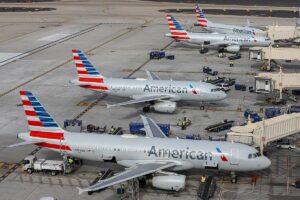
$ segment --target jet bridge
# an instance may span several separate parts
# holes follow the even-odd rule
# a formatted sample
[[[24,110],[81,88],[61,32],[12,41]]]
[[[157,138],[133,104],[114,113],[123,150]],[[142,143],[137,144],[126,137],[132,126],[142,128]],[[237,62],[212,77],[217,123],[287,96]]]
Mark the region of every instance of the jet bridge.
[[[266,60],[286,60],[291,61],[300,60],[300,49],[298,48],[285,48],[283,47],[277,48],[270,46],[268,47],[253,47],[249,49],[249,58],[252,60],[259,60],[263,61]]]
[[[254,123],[249,122],[246,126],[236,126],[231,128],[231,132],[227,133],[227,141],[232,141],[246,144],[251,145],[255,147],[259,147],[262,153],[264,147],[269,143],[280,139],[294,134],[300,132],[300,113],[294,113],[290,114],[285,114],[280,116]]]
[[[273,40],[282,40],[295,38],[299,38],[300,36],[300,30],[299,26],[285,26],[271,25],[273,26],[268,26],[266,29],[267,35]]]
[[[278,90],[280,93],[280,99],[282,99],[282,90],[285,89],[295,89],[300,88],[300,74],[298,73],[284,73],[283,74],[282,69],[280,66],[280,72],[278,73],[261,73],[254,77],[255,79],[255,91],[258,93],[270,93],[274,91],[274,90]]]

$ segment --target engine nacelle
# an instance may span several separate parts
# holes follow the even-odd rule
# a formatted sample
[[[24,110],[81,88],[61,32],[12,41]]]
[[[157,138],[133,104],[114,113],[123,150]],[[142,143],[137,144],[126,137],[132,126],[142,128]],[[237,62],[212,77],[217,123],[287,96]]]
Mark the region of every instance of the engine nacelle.
[[[154,176],[152,180],[152,186],[156,188],[166,190],[179,191],[184,189],[185,187],[186,181],[186,177],[185,175],[173,174],[175,175],[170,175]]]
[[[153,105],[153,109],[158,112],[169,113],[173,113],[176,109],[176,102],[168,101],[161,101],[163,102],[158,102]]]
[[[239,52],[240,48],[240,46],[238,45],[229,45],[231,46],[227,46],[226,49],[225,47],[226,51],[230,52],[235,53]]]

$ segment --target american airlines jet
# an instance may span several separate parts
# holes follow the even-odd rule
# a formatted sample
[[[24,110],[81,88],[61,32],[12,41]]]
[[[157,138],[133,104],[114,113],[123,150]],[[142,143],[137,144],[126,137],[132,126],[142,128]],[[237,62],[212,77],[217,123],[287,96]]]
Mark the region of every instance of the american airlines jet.
[[[79,50],[72,50],[78,74],[78,79],[69,81],[73,84],[78,85],[83,88],[91,89],[97,91],[107,94],[123,97],[131,98],[132,100],[112,105],[108,105],[108,107],[130,105],[128,104],[144,103],[148,104],[143,109],[144,112],[149,112],[151,106],[157,112],[173,113],[176,109],[176,101],[186,100],[202,102],[205,101],[214,101],[223,100],[228,95],[219,88],[214,85],[205,82],[164,80],[161,80],[158,76],[151,72],[147,71],[148,79],[135,79],[113,78],[108,78],[99,73],[89,61],[83,52]]]
[[[103,134],[75,133],[68,132],[62,129],[59,125],[32,93],[28,91],[20,91],[22,101],[29,127],[29,132],[18,133],[18,138],[26,141],[9,146],[14,147],[31,144],[46,148],[63,154],[73,156],[78,158],[96,161],[113,161],[128,168],[126,170],[107,179],[98,182],[84,189],[79,188],[79,193],[90,191],[94,191],[114,185],[131,179],[144,177],[146,175],[153,175],[152,183],[154,187],[162,189],[178,191],[184,189],[186,181],[185,176],[174,172],[180,170],[186,170],[194,168],[199,169],[212,169],[231,172],[242,171],[255,171],[264,169],[269,167],[271,163],[269,159],[261,154],[254,148],[243,144],[217,141],[193,140],[167,138],[154,121],[147,117],[141,116],[145,127],[146,137],[141,137],[134,135],[122,135],[122,136]]]
[[[195,4],[196,11],[197,17],[197,22],[195,25],[199,26],[209,31],[214,32],[230,34],[243,34],[256,35],[267,36],[267,32],[264,31],[253,27],[247,26],[230,25],[218,23],[215,23],[208,20],[205,16],[199,5],[200,4]]]
[[[171,37],[178,41],[182,41],[194,44],[202,45],[200,46],[205,47],[214,47],[212,46],[218,47],[227,51],[235,53],[239,51],[241,47],[251,47],[256,46],[263,47],[268,46],[273,43],[269,37],[253,35],[241,34],[230,34],[208,33],[199,33],[187,32],[173,16],[167,14],[167,18],[170,30],[170,33],[167,33],[166,36]]]

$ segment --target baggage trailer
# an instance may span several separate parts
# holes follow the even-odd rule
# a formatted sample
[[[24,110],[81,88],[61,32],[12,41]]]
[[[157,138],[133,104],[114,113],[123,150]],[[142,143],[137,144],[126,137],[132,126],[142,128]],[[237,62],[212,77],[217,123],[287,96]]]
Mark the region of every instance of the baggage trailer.
[[[233,125],[234,121],[232,120],[224,120],[223,122],[212,125],[209,126],[205,128],[206,131],[211,132],[219,132],[221,131],[230,129]]]
[[[27,173],[31,174],[35,171],[40,172],[48,172],[53,176],[58,175],[56,174],[60,173],[64,174],[71,173],[73,169],[73,166],[68,164],[67,161],[59,160],[51,160],[41,159],[37,159],[37,157],[33,155],[29,155],[31,156],[27,156],[23,161],[23,170],[29,172]]]

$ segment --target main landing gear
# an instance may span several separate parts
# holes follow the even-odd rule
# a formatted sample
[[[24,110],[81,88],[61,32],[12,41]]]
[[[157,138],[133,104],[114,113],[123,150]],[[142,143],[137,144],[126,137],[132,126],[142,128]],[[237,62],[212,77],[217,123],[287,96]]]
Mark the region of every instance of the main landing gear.
[[[145,106],[144,108],[143,106],[143,111],[144,113],[148,113],[150,110],[150,106]]]
[[[236,176],[235,172],[231,172],[231,183],[236,184],[237,184],[237,174]]]

